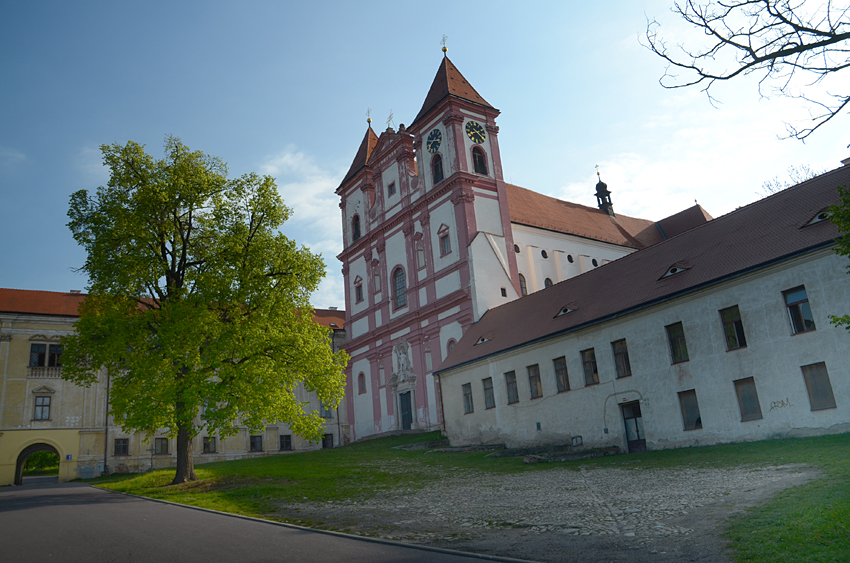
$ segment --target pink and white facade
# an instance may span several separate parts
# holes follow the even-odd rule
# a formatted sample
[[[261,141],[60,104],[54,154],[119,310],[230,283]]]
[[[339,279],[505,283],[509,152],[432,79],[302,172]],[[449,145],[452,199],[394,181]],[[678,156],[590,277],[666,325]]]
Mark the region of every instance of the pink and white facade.
[[[619,218],[599,210],[570,204],[569,217],[556,228],[535,224],[535,203],[547,208],[559,201],[504,183],[498,140],[497,111],[471,87],[449,59],[444,58],[420,112],[409,127],[389,128],[378,136],[369,127],[348,173],[337,190],[341,200],[344,248],[340,255],[346,290],[346,349],[351,358],[347,371],[346,407],[352,440],[393,430],[439,428],[443,421],[439,382],[433,374],[468,327],[490,309],[518,298],[523,293],[543,288],[544,276],[548,285],[587,270],[573,265],[573,254],[582,265],[586,256],[594,267],[644,247],[637,239],[622,240],[606,237],[605,232],[623,233],[619,220],[631,220],[626,230],[655,228],[651,221]],[[564,266],[546,274],[552,260],[563,261]],[[587,232],[569,227],[583,222],[593,228]],[[526,220],[511,216],[525,213]]]

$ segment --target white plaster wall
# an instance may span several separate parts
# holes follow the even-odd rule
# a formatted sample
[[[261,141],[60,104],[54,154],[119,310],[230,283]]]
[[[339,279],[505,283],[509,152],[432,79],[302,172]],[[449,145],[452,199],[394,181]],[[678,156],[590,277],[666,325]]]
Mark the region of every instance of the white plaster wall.
[[[635,251],[634,249],[597,241],[520,225],[512,224],[512,231],[515,244],[521,249],[517,259],[518,271],[526,278],[529,293],[543,289],[545,278],[550,278],[554,284],[594,268],[590,260],[596,259],[600,267],[605,260],[612,261]],[[581,256],[588,256],[585,269],[580,268]],[[548,254],[548,258],[544,259],[541,253],[544,249]],[[567,255],[573,256],[573,263],[568,263]]]
[[[469,247],[469,259],[471,275],[471,283],[475,322],[489,309],[517,298],[518,296],[510,280],[506,254],[507,250],[504,238],[494,236],[479,232]],[[504,287],[508,296],[502,297],[501,290]]]
[[[359,214],[360,218],[361,237],[365,235],[368,222],[367,212],[363,198],[363,192],[358,189],[353,189],[346,198],[345,213],[345,223],[344,228],[347,235],[347,241],[349,245],[353,243],[352,222],[354,216]]]
[[[433,361],[435,362],[435,367],[447,357],[447,345],[450,339],[454,339],[458,343],[463,334],[462,328],[459,322],[452,322],[440,327],[440,334],[439,338],[440,346],[439,354],[432,348]]]
[[[350,324],[351,329],[351,335],[352,339],[356,338],[368,332],[369,328],[369,317],[364,317],[355,321]]]
[[[387,169],[382,172],[382,178],[384,194],[387,208],[393,207],[401,201],[400,185],[399,178],[399,167],[397,162],[392,162]],[[391,183],[395,183],[395,194],[388,196],[388,188]]]
[[[355,315],[365,310],[369,307],[370,299],[369,276],[366,261],[362,255],[351,260],[349,264],[348,282],[350,286],[349,289],[351,314]],[[363,300],[357,304],[356,300],[355,281],[359,275],[361,280],[363,295]]]
[[[353,402],[355,414],[354,418],[355,422],[355,437],[357,438],[373,434],[374,432],[374,417],[372,399],[372,394],[373,390],[369,361],[366,359],[361,359],[352,363],[351,371],[353,380],[352,391],[354,395]],[[366,393],[360,395],[358,388],[358,376],[361,372],[365,374],[366,384]]]
[[[581,436],[585,446],[626,446],[619,403],[640,400],[647,445],[651,449],[850,430],[850,343],[845,330],[831,326],[828,314],[850,310],[850,292],[844,260],[828,250],[641,311],[620,319],[490,359],[442,376],[444,405],[448,436],[454,445],[494,442],[515,446],[568,443],[573,436]],[[812,411],[800,366],[825,361],[838,408]],[[793,336],[781,291],[805,284],[817,330]],[[727,352],[719,310],[734,305],[739,306],[748,347]],[[733,381],[753,376],[763,418],[742,423]],[[690,360],[672,366],[665,325],[682,321]],[[684,431],[678,393],[693,389],[696,393],[703,429]],[[611,342],[626,337],[633,376],[616,380]],[[595,348],[600,384],[585,387],[579,351]],[[571,391],[557,394],[552,359],[566,356]],[[544,397],[531,400],[526,367],[539,363]],[[516,371],[520,403],[506,405],[505,371]],[[497,408],[484,410],[482,378],[493,377]],[[475,413],[463,415],[461,385],[472,383]]]
[[[458,271],[454,271],[440,278],[436,279],[435,284],[436,298],[439,299],[461,288],[460,274]]]
[[[458,239],[457,224],[455,217],[454,205],[449,199],[444,199],[443,201],[430,210],[431,250],[435,272],[438,272],[447,267],[457,262],[460,256]],[[452,251],[445,256],[440,256],[439,234],[438,231],[442,225],[447,225]],[[426,244],[426,252],[428,251]]]
[[[498,200],[483,196],[477,196],[474,203],[477,230],[500,236],[504,235],[501,218],[499,204]]]

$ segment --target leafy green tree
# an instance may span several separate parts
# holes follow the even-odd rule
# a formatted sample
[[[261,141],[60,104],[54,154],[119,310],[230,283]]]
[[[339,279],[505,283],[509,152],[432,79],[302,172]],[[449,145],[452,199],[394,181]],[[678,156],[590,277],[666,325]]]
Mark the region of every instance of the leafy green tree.
[[[830,211],[830,219],[838,228],[841,234],[837,240],[836,252],[841,255],[846,256],[850,256],[850,188],[847,186],[839,186],[838,190],[840,198],[840,204],[831,206]],[[850,332],[850,314],[846,314],[842,316],[831,315],[831,322],[837,326],[844,326]],[[850,265],[847,266],[848,274],[850,274]]]
[[[97,380],[97,371],[104,366],[110,375],[110,413],[125,430],[152,434],[162,428],[177,439],[177,469],[173,484],[195,479],[192,444],[201,429],[223,436],[234,434],[239,423],[257,431],[268,421],[286,421],[295,433],[316,441],[321,438],[324,419],[295,398],[298,385],[316,393],[322,402],[335,407],[343,396],[345,352],[332,353],[327,329],[313,322],[309,297],[325,273],[322,259],[277,231],[291,213],[279,197],[273,178],[249,174],[230,180],[222,160],[188,148],[177,138],[167,137],[164,159],[154,159],[137,142],[101,146],[104,162],[111,170],[110,181],[91,196],[85,189],[71,195],[68,224],[76,241],[87,250],[87,260],[80,270],[89,276],[88,296],[82,304],[74,334],[64,340],[63,377],[85,386]]]

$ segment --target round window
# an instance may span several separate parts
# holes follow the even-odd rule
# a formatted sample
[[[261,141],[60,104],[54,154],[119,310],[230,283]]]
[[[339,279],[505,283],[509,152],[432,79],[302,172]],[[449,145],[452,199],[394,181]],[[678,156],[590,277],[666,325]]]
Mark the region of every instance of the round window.
[[[592,264],[594,267],[598,267],[598,263],[596,259],[592,259]]]
[[[541,253],[541,254],[544,259],[548,259],[548,254],[546,250],[542,250]]]
[[[567,259],[569,263],[573,263],[574,261],[574,257],[573,259],[572,255],[567,255]]]
[[[515,244],[514,247],[515,253],[520,253],[520,248],[519,246]]]

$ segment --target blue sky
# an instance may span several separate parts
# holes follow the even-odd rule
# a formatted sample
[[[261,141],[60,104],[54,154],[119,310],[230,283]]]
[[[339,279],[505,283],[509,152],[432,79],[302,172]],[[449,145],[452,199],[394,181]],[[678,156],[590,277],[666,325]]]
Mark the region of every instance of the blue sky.
[[[783,139],[784,121],[801,122],[805,110],[790,99],[759,99],[752,79],[723,86],[714,93],[722,103],[715,109],[698,90],[668,91],[657,85],[665,65],[638,42],[648,16],[660,19],[662,34],[675,40],[699,40],[668,11],[672,1],[550,2],[252,2],[0,2],[0,226],[3,243],[0,287],[62,291],[85,288],[87,279],[74,271],[86,258],[66,227],[69,195],[79,189],[93,190],[109,178],[98,149],[100,144],[135,140],[160,158],[165,135],[179,136],[188,146],[226,160],[232,177],[251,171],[274,175],[285,202],[295,211],[283,232],[323,255],[329,273],[313,300],[317,307],[344,306],[338,253],[341,249],[339,207],[334,191],[352,159],[365,130],[365,111],[369,107],[378,133],[392,110],[395,125],[410,122],[421,106],[441,59],[440,40],[445,33],[452,61],[487,101],[501,110],[499,141],[506,180],[533,190],[594,206],[595,164],[599,164],[617,212],[656,220],[693,204],[695,199],[716,217],[757,199],[763,181],[785,175],[789,165],[807,164],[816,169],[832,169],[849,156],[846,115],[825,126],[805,143]]]

